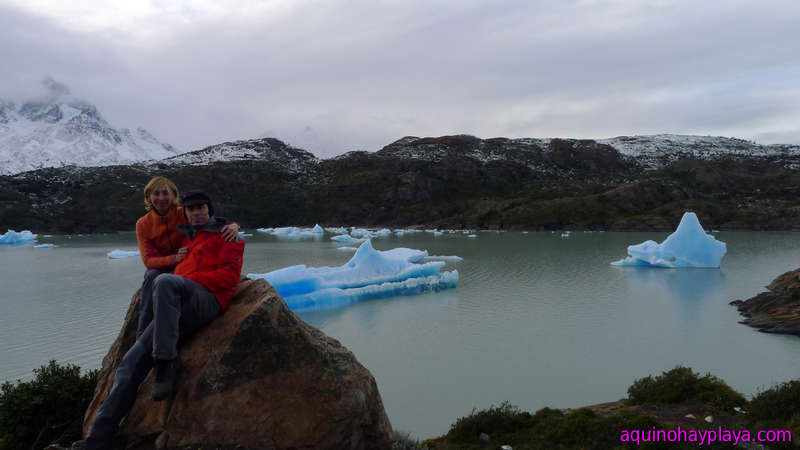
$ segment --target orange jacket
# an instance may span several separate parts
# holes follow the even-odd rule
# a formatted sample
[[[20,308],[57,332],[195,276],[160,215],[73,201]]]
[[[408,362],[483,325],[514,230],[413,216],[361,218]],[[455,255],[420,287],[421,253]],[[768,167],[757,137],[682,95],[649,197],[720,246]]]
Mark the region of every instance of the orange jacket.
[[[188,278],[204,286],[212,292],[224,311],[230,302],[240,278],[243,261],[244,241],[230,242],[224,240],[221,235],[220,230],[225,223],[223,218],[217,221],[212,220],[207,226],[194,232],[194,238],[184,237],[183,246],[189,247],[188,256],[175,267],[174,274]],[[180,228],[187,229],[188,225]]]
[[[164,216],[159,215],[154,208],[136,222],[136,232],[140,254],[145,266],[149,269],[158,269],[171,268],[175,265],[174,256],[181,246],[184,236],[175,226],[187,223],[182,206],[172,206]]]

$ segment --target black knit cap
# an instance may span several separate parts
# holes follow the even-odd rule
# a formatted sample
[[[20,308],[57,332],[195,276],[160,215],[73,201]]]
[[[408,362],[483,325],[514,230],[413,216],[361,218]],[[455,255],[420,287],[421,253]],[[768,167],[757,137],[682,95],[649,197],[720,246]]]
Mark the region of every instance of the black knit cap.
[[[207,194],[202,191],[198,190],[193,190],[185,193],[182,198],[181,201],[182,206],[186,207],[195,205],[208,204],[209,214],[211,217],[213,214],[213,207],[212,202],[210,198]]]

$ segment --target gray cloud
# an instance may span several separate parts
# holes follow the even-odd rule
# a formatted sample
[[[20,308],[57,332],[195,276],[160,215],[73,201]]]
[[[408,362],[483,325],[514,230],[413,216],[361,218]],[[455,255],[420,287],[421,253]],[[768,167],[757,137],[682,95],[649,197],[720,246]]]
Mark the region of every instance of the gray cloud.
[[[143,126],[160,138],[186,151],[228,140],[252,138],[268,134],[327,157],[353,149],[375,150],[403,135],[473,134],[484,137],[607,137],[626,134],[675,133],[718,134],[768,142],[800,143],[800,44],[795,31],[800,14],[800,4],[789,0],[756,5],[750,2],[522,1],[468,2],[376,2],[343,0],[328,2],[294,2],[248,17],[204,16],[162,29],[158,35],[135,36],[124,30],[77,31],[18,9],[0,6],[0,96],[25,97],[47,75],[70,87],[73,94],[95,103],[114,126]]]

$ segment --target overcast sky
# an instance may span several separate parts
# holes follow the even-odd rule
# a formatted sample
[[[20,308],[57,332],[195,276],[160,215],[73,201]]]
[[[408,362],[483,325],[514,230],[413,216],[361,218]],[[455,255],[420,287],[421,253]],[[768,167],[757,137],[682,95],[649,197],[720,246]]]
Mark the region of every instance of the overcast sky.
[[[185,152],[226,141],[271,136],[326,157],[352,150],[374,151],[403,136],[469,134],[478,136],[606,138],[621,135],[669,133],[732,136],[764,143],[800,143],[800,1],[497,0],[481,2],[465,0],[388,1],[372,0],[311,1],[295,0],[248,1],[114,0],[92,1],[40,0],[0,0],[0,97],[19,101],[42,94],[41,80],[49,76],[69,87],[72,94],[94,104],[115,128],[141,126]]]

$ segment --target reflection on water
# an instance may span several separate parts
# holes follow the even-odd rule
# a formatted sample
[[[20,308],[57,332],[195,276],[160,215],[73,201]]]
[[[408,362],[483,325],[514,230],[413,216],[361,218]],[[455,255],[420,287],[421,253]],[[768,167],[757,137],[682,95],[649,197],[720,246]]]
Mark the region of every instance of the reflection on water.
[[[670,293],[673,299],[677,302],[697,303],[708,297],[712,293],[719,292],[725,278],[724,271],[717,269],[690,269],[686,268],[680,269],[655,268],[641,267],[621,267],[617,269],[627,273],[631,290],[643,292],[658,292],[665,291]]]
[[[458,288],[435,293],[369,301],[334,310],[299,315],[345,345],[374,374],[393,427],[423,438],[443,434],[457,418],[506,399],[530,412],[546,406],[566,408],[624,398],[628,386],[636,378],[659,373],[680,364],[721,377],[738,390],[747,394],[800,374],[800,338],[764,334],[737,323],[741,319],[729,301],[754,295],[779,274],[797,267],[800,233],[721,233],[716,237],[729,247],[720,269],[661,269],[611,266],[609,262],[620,259],[628,245],[650,239],[662,241],[666,233],[573,233],[567,240],[550,233],[478,233],[478,237],[421,233],[373,239],[373,246],[379,250],[402,247],[428,250],[431,255],[459,255],[464,261],[446,263],[445,270],[459,270]],[[46,240],[59,246],[52,249],[0,249],[0,380],[24,377],[51,358],[89,368],[97,367],[119,330],[132,294],[140,285],[144,271],[140,259],[108,260],[105,254],[112,249],[135,250],[135,235],[71,237],[59,236]],[[261,273],[296,264],[336,267],[344,263],[353,255],[339,251],[329,239],[288,241],[257,233],[247,238],[243,273]]]

